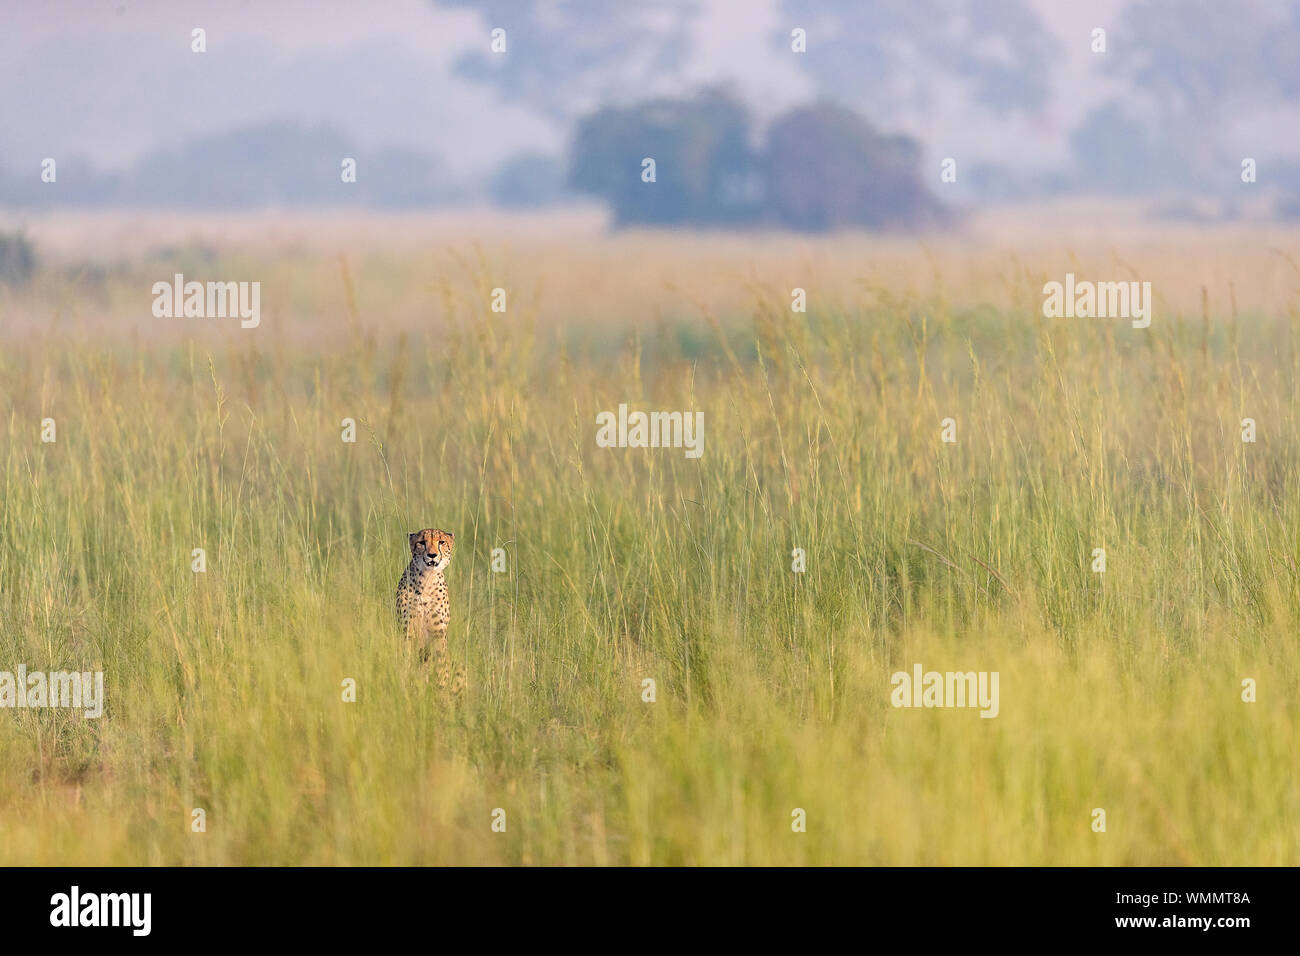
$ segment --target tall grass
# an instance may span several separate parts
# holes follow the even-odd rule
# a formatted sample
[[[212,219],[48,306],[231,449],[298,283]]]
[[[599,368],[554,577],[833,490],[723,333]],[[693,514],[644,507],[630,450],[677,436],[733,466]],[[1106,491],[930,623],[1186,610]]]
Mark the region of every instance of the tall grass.
[[[286,338],[277,321],[312,322],[291,296],[258,329],[156,342],[48,334],[4,337],[0,363],[0,669],[104,669],[108,710],[97,722],[66,711],[0,710],[0,857],[5,863],[1290,864],[1300,863],[1300,796],[1295,785],[1300,665],[1300,441],[1297,313],[1158,314],[1147,331],[1120,321],[1042,319],[1034,286],[1012,290],[1024,308],[955,305],[941,287],[911,293],[881,284],[794,315],[786,291],[751,283],[748,307],[718,312],[680,286],[598,324],[538,321],[539,288],[502,316],[487,309],[493,266],[467,253],[468,294],[434,282],[410,293],[429,317],[423,328],[394,334],[364,303],[380,293],[329,258],[294,271],[293,288],[334,301],[328,336]],[[454,705],[402,657],[390,607],[410,531],[429,525],[456,532],[451,644],[471,683]],[[919,662],[935,670],[998,670],[1001,714],[891,708],[889,675]],[[595,415],[619,405],[704,412],[705,454],[595,447]],[[565,286],[609,278],[576,256]],[[940,420],[956,419],[958,443],[940,442]],[[57,443],[39,442],[43,417],[56,419]],[[360,423],[357,444],[341,441],[342,418]],[[1241,442],[1244,417],[1256,419],[1259,441]],[[1242,679],[1257,681],[1258,703],[1241,701]],[[491,549],[506,549],[508,571],[492,572]],[[207,832],[191,831],[191,809],[206,809]],[[806,549],[807,573],[792,573],[792,549]],[[1107,809],[1107,832],[1092,832],[1092,809]],[[791,832],[793,809],[807,811],[807,833]],[[207,572],[191,571],[192,549],[206,549]],[[1092,573],[1093,548],[1106,549],[1106,573]],[[506,833],[492,831],[493,809],[506,810]],[[357,681],[357,702],[342,701],[344,679]],[[211,269],[238,279],[248,263]]]

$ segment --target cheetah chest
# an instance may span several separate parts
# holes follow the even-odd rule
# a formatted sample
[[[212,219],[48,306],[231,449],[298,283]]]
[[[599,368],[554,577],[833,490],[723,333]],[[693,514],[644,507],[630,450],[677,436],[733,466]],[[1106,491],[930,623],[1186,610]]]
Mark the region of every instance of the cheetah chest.
[[[430,571],[420,574],[408,570],[399,593],[399,607],[409,627],[416,632],[445,629],[449,616],[449,599],[445,578],[440,571]]]

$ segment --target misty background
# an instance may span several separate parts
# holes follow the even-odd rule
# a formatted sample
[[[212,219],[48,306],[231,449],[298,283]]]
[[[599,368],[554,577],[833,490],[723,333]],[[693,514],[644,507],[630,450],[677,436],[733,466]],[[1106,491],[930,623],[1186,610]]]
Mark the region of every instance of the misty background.
[[[1245,215],[1300,219],[1300,4],[1283,0],[875,0],[644,0],[635,4],[576,0],[401,0],[365,5],[337,0],[4,3],[0,33],[0,206],[15,208],[126,206],[249,208],[305,205],[422,208],[462,205],[543,208],[583,201],[604,203],[614,222],[727,226],[768,223],[798,229],[921,227],[948,222],[961,209],[1054,196],[1114,195],[1142,202],[1153,217],[1223,220]],[[656,192],[649,192],[640,177],[643,156],[657,159]],[[1242,184],[1242,158],[1256,160],[1258,183]],[[356,159],[356,183],[340,180],[343,158]],[[206,53],[191,52],[191,30],[206,31]],[[57,183],[40,179],[45,159],[57,160]],[[795,27],[806,31],[806,53],[790,49]],[[941,182],[941,163],[955,159],[956,182]],[[505,30],[506,54],[490,50],[495,28]],[[1096,27],[1105,29],[1105,53],[1092,52]]]

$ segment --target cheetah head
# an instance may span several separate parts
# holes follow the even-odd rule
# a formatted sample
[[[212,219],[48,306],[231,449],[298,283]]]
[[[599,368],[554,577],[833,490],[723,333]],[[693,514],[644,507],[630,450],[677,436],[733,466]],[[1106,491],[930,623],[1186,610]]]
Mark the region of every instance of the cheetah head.
[[[412,562],[420,571],[429,570],[443,571],[450,563],[454,549],[454,534],[437,529],[426,529],[409,534],[409,540],[412,556]]]

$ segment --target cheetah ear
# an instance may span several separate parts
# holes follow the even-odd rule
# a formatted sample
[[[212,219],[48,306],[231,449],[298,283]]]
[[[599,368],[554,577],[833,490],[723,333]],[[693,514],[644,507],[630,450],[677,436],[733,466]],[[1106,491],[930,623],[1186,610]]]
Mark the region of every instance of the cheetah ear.
[[[414,551],[416,540],[420,532],[413,532],[408,534],[408,545],[412,552]]]

